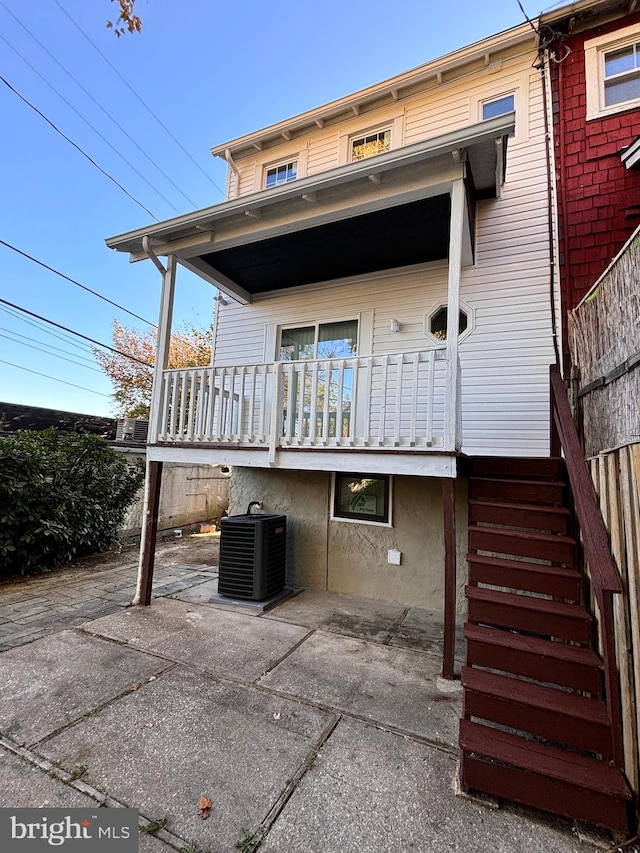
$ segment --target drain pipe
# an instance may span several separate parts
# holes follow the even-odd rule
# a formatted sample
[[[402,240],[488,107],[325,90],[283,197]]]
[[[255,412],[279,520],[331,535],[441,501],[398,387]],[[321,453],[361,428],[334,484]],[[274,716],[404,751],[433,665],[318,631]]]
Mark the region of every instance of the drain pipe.
[[[227,147],[224,152],[224,158],[235,175],[236,177],[236,196],[240,196],[240,172],[238,167],[233,159],[231,149]]]

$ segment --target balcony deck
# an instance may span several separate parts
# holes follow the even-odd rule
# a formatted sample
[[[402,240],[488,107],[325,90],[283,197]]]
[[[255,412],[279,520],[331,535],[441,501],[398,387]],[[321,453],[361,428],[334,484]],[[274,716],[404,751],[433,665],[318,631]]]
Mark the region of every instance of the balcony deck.
[[[372,470],[411,473],[441,472],[439,476],[453,476],[450,461],[443,461],[456,450],[445,445],[445,395],[446,353],[444,347],[401,353],[210,368],[189,368],[162,372],[159,418],[150,425],[151,458],[168,458],[166,448],[190,452],[189,459],[205,460],[204,454],[192,452],[216,449],[216,461],[223,458],[226,464],[330,470],[349,470],[374,465]],[[439,457],[439,463],[427,462],[426,456]]]

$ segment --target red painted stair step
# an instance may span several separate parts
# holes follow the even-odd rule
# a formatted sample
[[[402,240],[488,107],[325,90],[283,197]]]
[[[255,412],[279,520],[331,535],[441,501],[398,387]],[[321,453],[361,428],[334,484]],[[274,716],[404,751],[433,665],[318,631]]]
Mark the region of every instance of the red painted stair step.
[[[502,501],[493,501],[486,499],[470,499],[469,504],[469,523],[477,523],[500,524],[523,528],[548,531],[556,533],[566,534],[570,515],[568,509],[559,506],[513,503]]]
[[[544,457],[474,457],[471,461],[471,474],[476,477],[483,477],[483,476],[522,479],[544,479],[563,480],[565,467],[564,461],[560,458]]]
[[[525,732],[578,749],[599,753],[608,760],[612,757],[611,727],[605,703],[597,699],[585,697],[553,687],[536,684],[505,675],[464,667],[461,676],[462,684],[465,689],[465,716],[475,717]]]
[[[469,477],[470,495],[471,499],[480,499],[512,501],[522,503],[561,505],[565,489],[564,483],[557,481],[545,481],[525,479],[513,479],[480,477]]]
[[[575,551],[575,541],[568,536],[552,535],[516,530],[469,525],[469,549],[479,551],[487,551],[516,556],[526,557],[568,564],[573,563]]]
[[[506,672],[570,688],[592,694],[598,694],[601,688],[602,661],[591,649],[535,637],[531,637],[508,631],[476,625],[466,624],[464,628],[467,650],[467,664]]]
[[[592,619],[586,611],[578,605],[552,601],[531,596],[467,586],[465,592],[468,602],[468,621],[517,630],[588,644]]]
[[[574,569],[475,554],[470,552],[466,557],[469,568],[469,580],[473,583],[480,583],[549,595],[554,597],[579,601],[583,583],[582,575]]]

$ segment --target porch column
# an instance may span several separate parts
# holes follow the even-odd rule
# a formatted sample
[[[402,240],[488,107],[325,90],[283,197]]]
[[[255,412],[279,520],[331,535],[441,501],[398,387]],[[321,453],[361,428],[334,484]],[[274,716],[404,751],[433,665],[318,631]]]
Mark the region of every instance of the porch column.
[[[147,462],[137,585],[133,604],[146,606],[150,604],[158,520],[162,467],[162,462]],[[148,444],[156,444],[158,435],[162,402],[162,384],[163,372],[168,366],[176,275],[176,264],[174,255],[167,257],[167,265],[162,274],[162,284],[156,353],[150,409]]]
[[[463,178],[452,182],[451,195],[451,211],[449,249],[446,348],[447,364],[445,386],[445,406],[444,449],[448,451],[459,450],[461,445],[460,424],[460,400],[458,348],[460,299],[460,284],[462,264],[465,205],[465,191]]]

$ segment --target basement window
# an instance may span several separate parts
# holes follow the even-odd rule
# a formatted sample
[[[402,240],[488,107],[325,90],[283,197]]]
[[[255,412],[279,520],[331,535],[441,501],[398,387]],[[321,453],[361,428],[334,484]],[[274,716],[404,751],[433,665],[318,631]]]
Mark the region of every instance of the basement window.
[[[342,473],[335,473],[334,477],[333,504],[331,516],[332,520],[340,520],[380,525],[391,527],[391,477],[387,475],[369,475]]]

